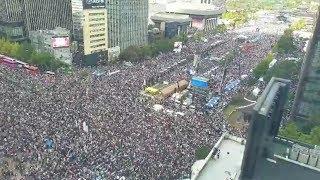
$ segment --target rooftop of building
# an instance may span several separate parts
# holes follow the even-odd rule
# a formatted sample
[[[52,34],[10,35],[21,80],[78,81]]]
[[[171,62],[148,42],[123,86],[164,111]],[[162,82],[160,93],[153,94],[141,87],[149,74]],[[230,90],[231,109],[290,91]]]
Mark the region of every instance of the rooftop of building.
[[[230,134],[225,133],[210,152],[206,159],[196,163],[192,168],[193,168],[192,180],[210,180],[215,179],[220,180],[224,180],[229,178],[233,180],[237,180],[241,172],[241,165],[245,148],[244,139],[229,135]],[[267,158],[262,158],[258,159],[258,164],[255,170],[254,176],[252,180],[265,180],[269,179],[276,180],[281,180],[285,179],[296,180],[306,179],[311,180],[318,180],[320,176],[320,169],[297,161],[291,160],[288,156],[288,152],[291,152],[292,146],[297,143],[301,146],[312,149],[313,145],[301,143],[293,140],[289,140],[281,137],[277,137],[274,139],[273,148],[274,158],[271,159]],[[218,159],[217,156],[214,152],[215,147],[220,150],[220,155]],[[246,180],[250,179],[242,179]]]
[[[318,180],[320,176],[320,169],[308,165],[294,160],[291,160],[288,156],[288,152],[292,152],[291,151],[293,144],[298,144],[304,147],[312,148],[312,145],[305,144],[295,141],[290,140],[283,138],[276,137],[274,140],[273,147],[274,158],[272,159],[261,158],[258,161],[257,169],[255,170],[255,174],[253,179],[264,179],[281,180],[285,179],[296,180],[306,179],[311,180]]]
[[[169,4],[166,9],[166,12],[178,13],[183,14],[193,15],[206,16],[216,16],[222,14],[226,10],[223,8],[208,4],[204,4],[183,2],[175,2]]]
[[[173,22],[179,22],[183,23],[184,22],[189,22],[193,20],[187,15],[171,13],[160,12],[162,13],[158,13],[152,16],[151,15],[151,20],[156,21]]]
[[[224,180],[228,178],[233,178],[239,175],[241,169],[241,165],[244,151],[245,148],[244,139],[229,135],[229,134],[225,133],[219,140],[209,154],[206,159],[196,165],[197,167],[192,167],[199,170],[193,171],[192,180],[212,180],[213,178],[219,180]],[[220,149],[220,153],[214,153],[216,147],[219,151]],[[216,155],[219,154],[219,158],[218,155]]]

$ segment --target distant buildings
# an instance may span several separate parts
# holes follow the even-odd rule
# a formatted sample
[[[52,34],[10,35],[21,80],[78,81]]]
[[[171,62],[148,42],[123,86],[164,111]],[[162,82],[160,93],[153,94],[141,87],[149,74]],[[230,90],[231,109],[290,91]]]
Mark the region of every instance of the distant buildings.
[[[48,0],[0,0],[0,33],[5,36],[9,37],[14,40],[24,40],[28,35],[30,31],[38,30],[43,29],[53,29],[56,27],[62,27],[71,30],[72,28],[71,1],[65,0],[54,0],[56,1]]]
[[[72,11],[73,29],[73,36],[74,40],[79,42],[83,42],[83,25],[84,19],[83,4],[83,0],[72,0]]]
[[[108,0],[106,4],[108,13],[109,43],[109,47],[114,47],[119,46],[122,51],[129,46],[134,45],[143,45],[147,43],[147,37],[148,15],[148,0]]]
[[[185,33],[187,32],[187,28],[190,26],[192,19],[187,15],[176,14],[166,13],[158,13],[152,16],[151,17],[152,22],[153,21],[155,28],[158,28],[163,37],[167,38],[171,38],[181,33]]]
[[[108,0],[107,2],[104,0],[40,0],[0,0],[0,34],[15,40],[20,40],[27,39],[32,31],[32,39],[36,31],[41,30],[47,31],[50,30],[55,30],[56,27],[64,28],[70,31],[70,39],[77,41],[79,45],[79,49],[85,55],[90,55],[99,52],[104,52],[111,48],[113,52],[118,51],[118,47],[123,50],[129,46],[134,45],[140,46],[147,44],[148,8],[148,0]],[[97,61],[97,55],[90,58]],[[118,53],[113,53],[112,57]]]
[[[72,64],[72,58],[70,40],[70,30],[63,28],[56,28],[53,30],[41,30],[31,31],[29,32],[29,36],[31,43],[35,49],[39,52],[47,52],[53,55],[55,58],[68,64]]]
[[[55,1],[49,0],[21,0],[22,4],[22,8],[24,16],[23,16],[25,23],[26,30],[29,31],[49,29],[53,29],[57,27],[62,27],[72,31],[72,11],[71,0],[53,0]]]
[[[176,14],[184,15],[188,15],[192,20],[191,26],[200,30],[210,30],[214,28],[218,23],[218,19],[225,10],[225,8],[218,3],[212,1],[198,0],[181,0],[161,1],[150,1],[150,8],[149,19],[159,14],[168,13],[175,19]],[[152,21],[149,22],[152,23]]]
[[[107,11],[104,7],[103,9],[88,9],[84,10],[83,36],[84,54],[85,55],[89,55],[98,52],[106,52],[108,49],[108,32],[107,15]]]

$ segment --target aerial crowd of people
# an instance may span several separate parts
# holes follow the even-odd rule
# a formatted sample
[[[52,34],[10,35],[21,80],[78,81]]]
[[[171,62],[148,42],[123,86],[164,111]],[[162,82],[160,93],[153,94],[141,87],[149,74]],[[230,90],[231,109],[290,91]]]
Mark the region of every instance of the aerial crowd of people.
[[[264,34],[259,34],[259,40],[251,43],[254,47],[249,51],[242,51],[235,34],[224,34],[219,36],[207,37],[206,42],[190,40],[183,46],[181,53],[170,52],[161,54],[155,58],[129,66],[119,65],[100,67],[104,74],[97,77],[93,74],[96,69],[90,68],[77,69],[72,75],[57,73],[53,77],[43,74],[35,76],[26,75],[22,70],[0,66],[0,137],[0,153],[3,155],[0,164],[9,158],[17,162],[19,171],[14,172],[0,168],[6,178],[11,177],[16,173],[25,179],[149,179],[177,179],[191,173],[191,166],[196,161],[195,152],[200,147],[213,147],[224,131],[238,136],[245,137],[246,129],[233,129],[225,119],[222,110],[236,93],[246,91],[246,84],[240,84],[238,89],[228,93],[221,92],[222,99],[219,105],[210,116],[200,111],[192,111],[188,109],[178,109],[184,111],[184,115],[172,115],[154,111],[151,103],[140,96],[146,80],[175,82],[182,79],[190,80],[187,70],[193,68],[193,60],[177,66],[171,71],[160,76],[157,74],[180,60],[190,58],[196,53],[200,55],[206,53],[208,57],[201,57],[199,61],[198,70],[199,75],[206,74],[208,78],[213,79],[212,91],[216,91],[229,82],[238,79],[243,75],[251,75],[250,71],[264,58],[271,49],[271,45],[276,42],[277,37]],[[233,49],[237,52],[233,61],[226,68],[218,59],[223,59],[226,53]],[[225,41],[219,47],[209,48],[218,40]],[[225,78],[222,72],[227,68]],[[223,83],[219,85],[223,77]]]

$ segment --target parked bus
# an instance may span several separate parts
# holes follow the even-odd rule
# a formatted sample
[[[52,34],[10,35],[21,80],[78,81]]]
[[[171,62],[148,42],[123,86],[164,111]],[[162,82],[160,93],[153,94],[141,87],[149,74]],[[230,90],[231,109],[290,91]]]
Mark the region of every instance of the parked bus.
[[[0,64],[4,65],[11,68],[15,68],[17,67],[17,63],[15,59],[2,55],[0,55]]]
[[[39,73],[39,71],[38,67],[34,66],[32,66],[27,64],[23,66],[26,71],[32,75],[35,76]]]

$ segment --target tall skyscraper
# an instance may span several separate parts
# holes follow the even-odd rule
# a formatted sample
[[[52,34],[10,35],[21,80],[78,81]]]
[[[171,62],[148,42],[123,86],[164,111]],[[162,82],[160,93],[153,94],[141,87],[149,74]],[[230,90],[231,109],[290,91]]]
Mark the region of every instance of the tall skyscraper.
[[[83,40],[83,31],[84,13],[83,4],[83,0],[71,0],[72,2],[72,10],[73,28],[73,34],[74,40],[79,41],[77,42],[82,42]]]
[[[9,37],[15,39],[16,37],[20,38],[26,34],[30,31],[37,30],[43,30],[47,29],[51,30],[57,27],[61,27],[72,31],[72,15],[71,0],[12,0],[0,0],[0,30],[1,34]]]
[[[298,121],[305,122],[306,124],[312,120],[317,120],[320,116],[320,56],[320,41],[319,37],[320,29],[320,15],[318,9],[318,12],[314,31],[313,36],[309,41],[309,42],[302,68],[300,75],[299,84],[297,90],[295,94],[296,95],[295,100],[293,107],[292,114],[292,119]]]
[[[129,46],[134,45],[143,45],[147,43],[147,36],[148,14],[148,0],[107,0],[108,20],[108,24],[109,32],[108,30],[109,38],[109,47],[114,47],[119,46],[122,51]]]
[[[50,30],[59,27],[65,28],[72,31],[72,11],[71,0],[53,0],[55,1],[49,0],[21,0],[23,3],[23,10],[25,14],[25,25],[28,31],[35,30],[48,29]]]

